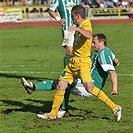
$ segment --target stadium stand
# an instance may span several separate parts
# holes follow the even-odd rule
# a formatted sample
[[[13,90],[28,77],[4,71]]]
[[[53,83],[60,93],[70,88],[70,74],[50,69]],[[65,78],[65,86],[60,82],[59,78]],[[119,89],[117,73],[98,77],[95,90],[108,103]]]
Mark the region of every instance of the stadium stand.
[[[103,19],[113,19],[129,18],[133,19],[133,1],[131,0],[80,0],[80,4],[86,7],[87,12],[90,19],[99,19],[99,17]],[[18,7],[22,9],[22,10],[24,21],[42,21],[46,20],[47,21],[51,20],[51,18],[48,14],[47,12],[50,4],[52,0],[0,0],[0,12],[2,8],[3,9],[7,9],[9,7],[13,9],[17,8]],[[2,14],[1,11],[0,13]]]

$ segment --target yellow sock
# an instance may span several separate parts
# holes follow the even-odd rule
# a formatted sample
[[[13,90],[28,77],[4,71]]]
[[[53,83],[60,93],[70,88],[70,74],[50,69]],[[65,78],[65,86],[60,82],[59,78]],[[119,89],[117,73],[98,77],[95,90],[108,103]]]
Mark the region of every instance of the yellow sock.
[[[56,92],[54,96],[54,99],[51,112],[50,113],[51,116],[56,117],[57,114],[60,106],[64,98],[65,90],[64,91],[56,90]]]
[[[98,96],[98,99],[102,101],[108,105],[113,111],[117,108],[117,105],[113,103],[103,91],[98,88],[94,87],[93,92],[92,90],[92,94],[96,96],[97,98]]]

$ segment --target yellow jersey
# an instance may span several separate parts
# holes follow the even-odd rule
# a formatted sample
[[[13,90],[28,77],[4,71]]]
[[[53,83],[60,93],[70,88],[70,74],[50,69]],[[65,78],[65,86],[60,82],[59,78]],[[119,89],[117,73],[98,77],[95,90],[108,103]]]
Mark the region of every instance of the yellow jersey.
[[[92,38],[90,39],[85,38],[80,32],[76,31],[74,37],[73,53],[74,58],[75,56],[78,57],[85,58],[90,56],[91,54],[91,50]],[[92,33],[92,28],[91,23],[89,19],[85,19],[87,20],[84,20],[80,26],[78,27],[84,30],[90,30]]]

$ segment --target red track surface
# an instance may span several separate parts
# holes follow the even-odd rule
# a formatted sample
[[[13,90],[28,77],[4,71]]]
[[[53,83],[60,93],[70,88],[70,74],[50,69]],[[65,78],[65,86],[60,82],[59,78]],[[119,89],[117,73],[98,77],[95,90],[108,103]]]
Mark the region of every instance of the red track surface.
[[[60,24],[58,22],[54,21],[49,21],[47,22],[23,22],[19,23],[21,22],[17,23],[0,23],[0,28],[7,28],[20,27],[24,27],[29,26],[27,27],[32,26],[59,26]],[[92,25],[97,24],[113,24],[124,23],[122,24],[129,23],[133,23],[133,20],[131,19],[120,19],[122,20],[118,19],[120,20],[91,20],[92,24]]]

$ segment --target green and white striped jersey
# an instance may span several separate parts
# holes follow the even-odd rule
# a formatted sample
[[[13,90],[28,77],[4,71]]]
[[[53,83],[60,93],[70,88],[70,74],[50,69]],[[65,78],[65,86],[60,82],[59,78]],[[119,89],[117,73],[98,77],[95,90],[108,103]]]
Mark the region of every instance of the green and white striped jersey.
[[[73,25],[73,22],[71,18],[71,13],[72,7],[79,4],[79,1],[77,0],[53,0],[50,6],[49,10],[55,12],[57,8],[60,15],[60,17],[66,19],[66,23],[63,27],[63,30],[67,30],[69,26]]]
[[[106,80],[108,76],[108,71],[115,71],[114,64],[113,66],[113,61],[115,57],[115,56],[112,52],[108,47],[105,47],[104,49],[96,53],[92,59],[92,65],[91,74],[92,78],[94,81],[94,85],[99,88],[102,89],[105,84]]]

